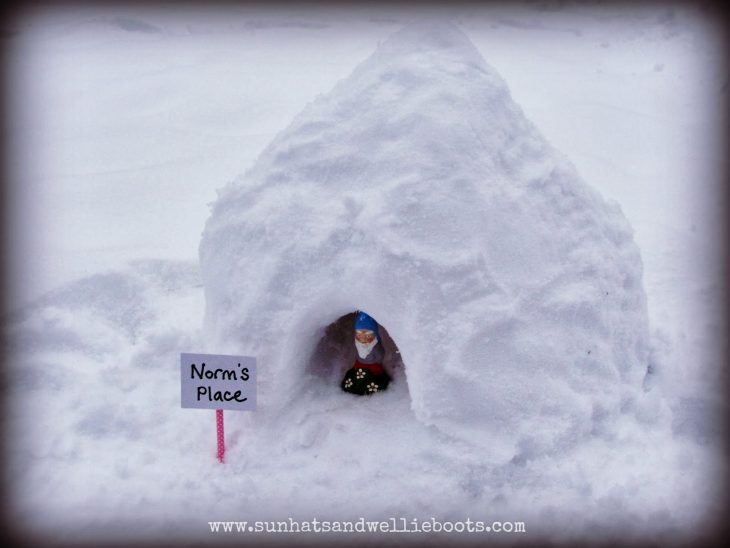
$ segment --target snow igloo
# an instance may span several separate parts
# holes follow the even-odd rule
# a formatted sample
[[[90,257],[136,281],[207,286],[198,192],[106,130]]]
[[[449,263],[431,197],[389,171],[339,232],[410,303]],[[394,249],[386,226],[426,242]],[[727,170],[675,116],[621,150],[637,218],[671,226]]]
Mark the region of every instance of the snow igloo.
[[[405,27],[378,46],[375,52],[329,92],[316,98],[267,147],[247,172],[220,190],[203,234],[199,252],[206,297],[205,336],[209,351],[253,355],[258,359],[258,415],[285,414],[289,404],[310,390],[319,394],[340,392],[341,370],[329,376],[312,374],[311,363],[331,327],[357,310],[367,311],[382,325],[398,350],[403,372],[393,383],[406,383],[411,408],[417,420],[458,438],[484,444],[508,457],[519,443],[549,450],[557,441],[574,440],[599,428],[612,414],[625,412],[642,392],[642,381],[647,369],[648,325],[641,261],[630,227],[617,204],[608,203],[582,180],[572,165],[541,136],[511,97],[507,85],[455,25],[425,23]],[[380,395],[365,397],[375,406]]]

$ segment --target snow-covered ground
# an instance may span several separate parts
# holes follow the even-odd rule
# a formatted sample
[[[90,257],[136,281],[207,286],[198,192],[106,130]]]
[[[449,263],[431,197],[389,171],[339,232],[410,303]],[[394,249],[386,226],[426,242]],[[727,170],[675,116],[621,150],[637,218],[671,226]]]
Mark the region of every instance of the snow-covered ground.
[[[436,14],[457,24],[505,80],[514,100],[545,137],[571,160],[585,181],[624,210],[642,255],[652,337],[651,371],[643,420],[618,419],[611,430],[559,454],[531,455],[528,447],[509,462],[422,425],[412,413],[404,382],[373,399],[354,402],[345,394],[304,393],[284,419],[260,424],[255,413],[227,414],[228,449],[226,465],[215,462],[213,412],[179,409],[179,353],[203,349],[204,297],[197,262],[199,240],[217,190],[246,170],[270,141],[317,95],[328,91],[391,34],[423,14],[403,9],[205,9],[174,14],[165,10],[47,11],[19,19],[4,39],[8,56],[9,138],[13,240],[11,313],[5,316],[4,333],[11,345],[6,444],[11,518],[38,535],[71,541],[86,537],[160,538],[184,533],[215,541],[206,528],[210,520],[389,517],[524,521],[533,538],[673,538],[696,533],[722,502],[721,412],[724,408],[723,280],[720,230],[726,205],[721,191],[727,80],[719,28],[697,10],[661,7],[544,9],[533,5],[461,8]]]

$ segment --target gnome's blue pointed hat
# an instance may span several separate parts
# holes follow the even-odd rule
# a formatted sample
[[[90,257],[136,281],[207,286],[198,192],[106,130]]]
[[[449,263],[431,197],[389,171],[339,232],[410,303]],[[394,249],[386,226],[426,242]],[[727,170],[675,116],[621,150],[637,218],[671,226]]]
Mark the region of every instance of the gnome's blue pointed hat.
[[[368,329],[374,332],[378,340],[380,341],[380,337],[378,324],[373,318],[363,311],[358,311],[358,313],[355,322],[355,330],[362,329]]]

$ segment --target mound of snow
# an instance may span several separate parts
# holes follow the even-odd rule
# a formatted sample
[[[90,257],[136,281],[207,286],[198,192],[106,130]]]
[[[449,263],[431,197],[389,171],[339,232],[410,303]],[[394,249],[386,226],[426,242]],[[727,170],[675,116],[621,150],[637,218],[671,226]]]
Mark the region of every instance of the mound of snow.
[[[492,452],[509,458],[519,452],[550,450],[600,430],[610,417],[631,407],[640,395],[647,364],[649,334],[640,255],[629,225],[618,206],[606,203],[544,139],[511,98],[506,84],[459,29],[449,24],[410,25],[388,39],[331,92],[314,100],[267,148],[248,172],[220,191],[200,244],[200,260],[206,299],[205,331],[210,351],[257,355],[259,366],[259,414],[278,413],[305,394],[340,390],[333,378],[306,374],[329,326],[356,309],[366,310],[386,328],[401,353],[408,390],[416,418],[451,435],[489,445]]]
[[[195,305],[201,285],[198,265],[184,261],[141,260],[132,262],[124,269],[99,273],[76,280],[46,294],[33,303],[3,319],[12,342],[13,351],[26,355],[40,356],[72,353],[100,358],[123,355],[144,345],[150,336],[175,334],[167,346],[179,352],[178,343],[184,333],[195,332],[199,327],[200,316],[180,313],[180,302],[194,310],[202,307]],[[38,378],[33,367],[27,367],[19,371],[29,379]]]

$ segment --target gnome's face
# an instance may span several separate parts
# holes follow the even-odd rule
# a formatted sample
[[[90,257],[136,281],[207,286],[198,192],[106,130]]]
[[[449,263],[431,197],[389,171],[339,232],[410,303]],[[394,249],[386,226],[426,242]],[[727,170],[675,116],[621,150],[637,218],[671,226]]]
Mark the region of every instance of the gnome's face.
[[[369,355],[373,348],[378,342],[374,332],[366,329],[358,329],[355,333],[355,345],[359,356],[364,359]]]
[[[368,344],[373,341],[376,337],[375,338],[375,334],[372,330],[366,329],[359,329],[355,331],[355,337],[356,341],[364,344]]]

